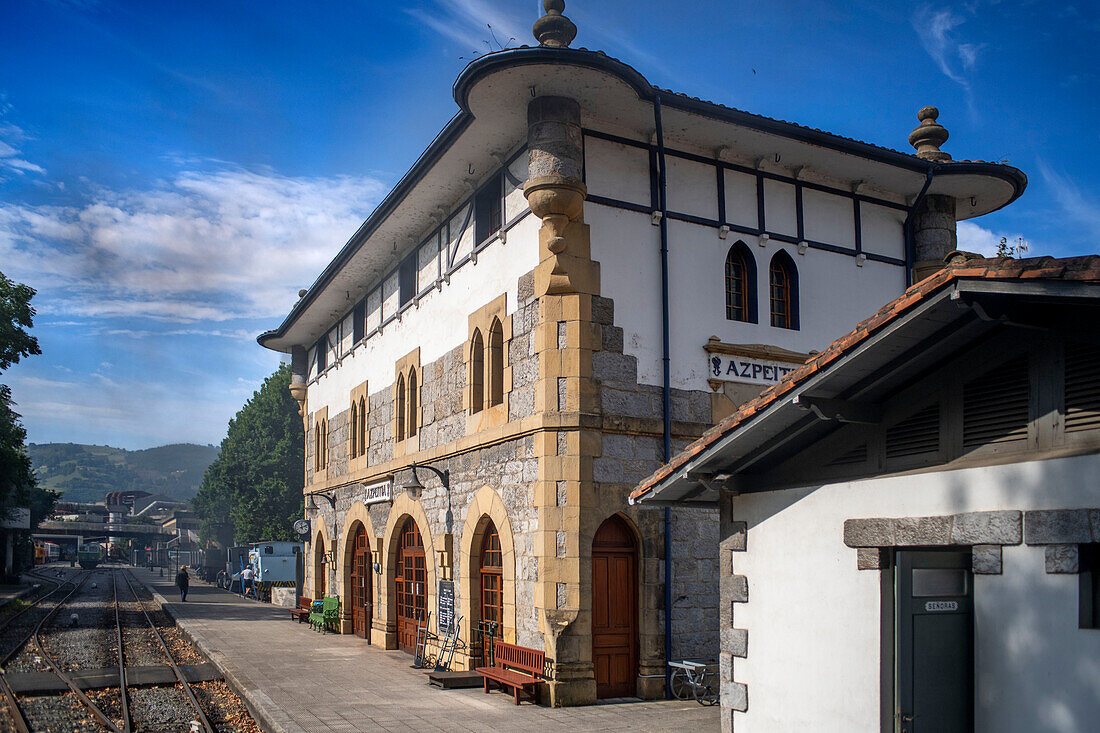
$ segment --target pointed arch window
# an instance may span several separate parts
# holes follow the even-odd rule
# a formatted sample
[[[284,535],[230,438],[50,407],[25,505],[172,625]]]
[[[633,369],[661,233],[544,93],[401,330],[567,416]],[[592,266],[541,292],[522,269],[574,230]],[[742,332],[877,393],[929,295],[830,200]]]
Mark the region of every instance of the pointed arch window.
[[[772,258],[769,270],[769,295],[771,322],[772,327],[798,330],[799,324],[798,279],[797,270],[789,255],[784,251],[779,251]]]
[[[504,377],[504,352],[502,324],[498,318],[494,318],[489,331],[489,346],[488,350],[489,366],[488,378],[489,382],[489,406],[495,406],[503,403],[504,389],[503,385]]]
[[[358,407],[357,403],[353,401],[350,410],[349,428],[350,446],[350,457],[355,458],[359,455],[358,448]]]
[[[480,412],[484,406],[484,341],[480,329],[475,329],[471,340],[470,353],[470,410],[472,414]]]
[[[757,323],[756,300],[756,269],[754,257],[744,242],[738,241],[731,246],[727,253],[725,264],[725,294],[726,316],[728,320]]]
[[[405,434],[406,408],[406,385],[404,375],[399,375],[396,387],[396,403],[395,407],[396,417],[396,441],[404,440]]]
[[[407,437],[412,437],[416,435],[418,426],[418,417],[417,408],[418,404],[417,377],[415,369],[410,369],[408,379],[408,397]]]
[[[354,428],[358,431],[359,455],[365,455],[367,447],[367,419],[366,402],[365,397],[360,397],[358,411],[358,425]]]
[[[321,467],[321,425],[320,421],[315,421],[314,438],[315,438],[314,451],[314,470],[319,471]]]

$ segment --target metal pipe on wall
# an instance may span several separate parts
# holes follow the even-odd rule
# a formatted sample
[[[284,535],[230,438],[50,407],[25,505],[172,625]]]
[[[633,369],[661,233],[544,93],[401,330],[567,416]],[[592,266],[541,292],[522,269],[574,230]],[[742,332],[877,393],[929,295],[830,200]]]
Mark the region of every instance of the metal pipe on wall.
[[[659,222],[662,302],[662,364],[663,462],[667,464],[671,458],[670,365],[670,303],[668,257],[668,219],[665,213],[667,198],[667,184],[661,101],[659,91],[654,96],[654,118],[657,143],[658,173],[658,208],[661,214]],[[666,697],[671,697],[670,679],[667,666],[671,659],[672,603],[671,510],[666,505],[664,512],[664,645],[666,664],[665,679]]]

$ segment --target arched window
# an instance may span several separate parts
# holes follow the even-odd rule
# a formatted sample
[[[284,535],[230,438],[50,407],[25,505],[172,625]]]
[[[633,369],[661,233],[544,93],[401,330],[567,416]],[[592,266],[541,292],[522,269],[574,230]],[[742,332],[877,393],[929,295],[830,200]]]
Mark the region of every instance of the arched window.
[[[395,407],[396,417],[396,434],[395,439],[398,441],[404,440],[405,434],[406,406],[406,388],[404,375],[399,375],[396,387],[396,403]]]
[[[366,402],[365,397],[360,397],[358,410],[359,422],[357,428],[359,435],[359,443],[360,455],[365,455],[367,448],[367,419]]]
[[[744,242],[738,241],[731,246],[725,259],[725,289],[726,319],[753,323],[757,322],[756,311],[756,269],[753,255]]]
[[[475,329],[471,342],[470,361],[470,407],[471,413],[478,413],[484,408],[484,343],[482,335],[479,329]]]
[[[329,448],[327,419],[322,421],[321,430],[322,441],[321,439],[321,468],[323,469],[327,468],[328,448]]]
[[[314,432],[315,436],[314,455],[314,470],[319,471],[321,467],[321,425],[319,421],[315,421],[315,428]]]
[[[503,637],[503,560],[499,536],[495,526],[490,520],[486,526],[480,552],[480,621],[485,622],[495,622],[496,626],[492,634],[499,639]]]
[[[781,250],[772,257],[769,273],[769,295],[771,319],[771,326],[780,328],[798,329],[798,284],[797,271],[793,262],[788,254]]]
[[[353,400],[350,410],[349,428],[350,446],[350,457],[355,459],[358,455],[358,433],[357,429],[358,423],[358,409],[357,405]]]
[[[407,436],[412,437],[416,434],[418,418],[417,413],[417,403],[418,399],[417,386],[417,377],[415,369],[410,369],[408,380],[408,408],[407,431]]]
[[[502,324],[499,319],[494,318],[489,331],[489,371],[488,375],[489,383],[489,406],[495,406],[503,403],[504,359],[503,334]]]

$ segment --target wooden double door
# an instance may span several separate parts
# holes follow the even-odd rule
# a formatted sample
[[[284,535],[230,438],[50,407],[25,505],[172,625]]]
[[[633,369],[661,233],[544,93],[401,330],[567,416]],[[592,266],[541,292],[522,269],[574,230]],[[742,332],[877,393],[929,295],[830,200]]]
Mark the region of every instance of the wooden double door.
[[[636,695],[637,663],[637,548],[633,533],[624,520],[616,514],[602,524],[593,539],[592,558],[592,651],[598,698],[627,697]]]
[[[399,648],[410,653],[415,653],[418,626],[423,620],[427,612],[426,568],[423,541],[416,523],[410,518],[406,522],[401,531],[395,571],[395,589],[397,604],[397,639]]]
[[[351,610],[354,634],[363,638],[369,640],[371,623],[373,612],[372,564],[368,538],[365,528],[360,524],[354,537],[353,543],[350,584],[351,590]]]

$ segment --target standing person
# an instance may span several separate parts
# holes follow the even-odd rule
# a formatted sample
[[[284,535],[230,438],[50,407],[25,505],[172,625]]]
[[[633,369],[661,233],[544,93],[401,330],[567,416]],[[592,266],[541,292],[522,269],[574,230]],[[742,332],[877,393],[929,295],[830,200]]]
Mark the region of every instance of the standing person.
[[[253,569],[249,566],[245,566],[241,573],[241,588],[242,596],[247,597],[250,590],[252,591],[254,598],[255,596],[255,589],[253,579]]]
[[[186,602],[189,585],[189,578],[186,565],[182,565],[179,570],[176,577],[176,584],[179,589],[181,597],[181,602]]]

